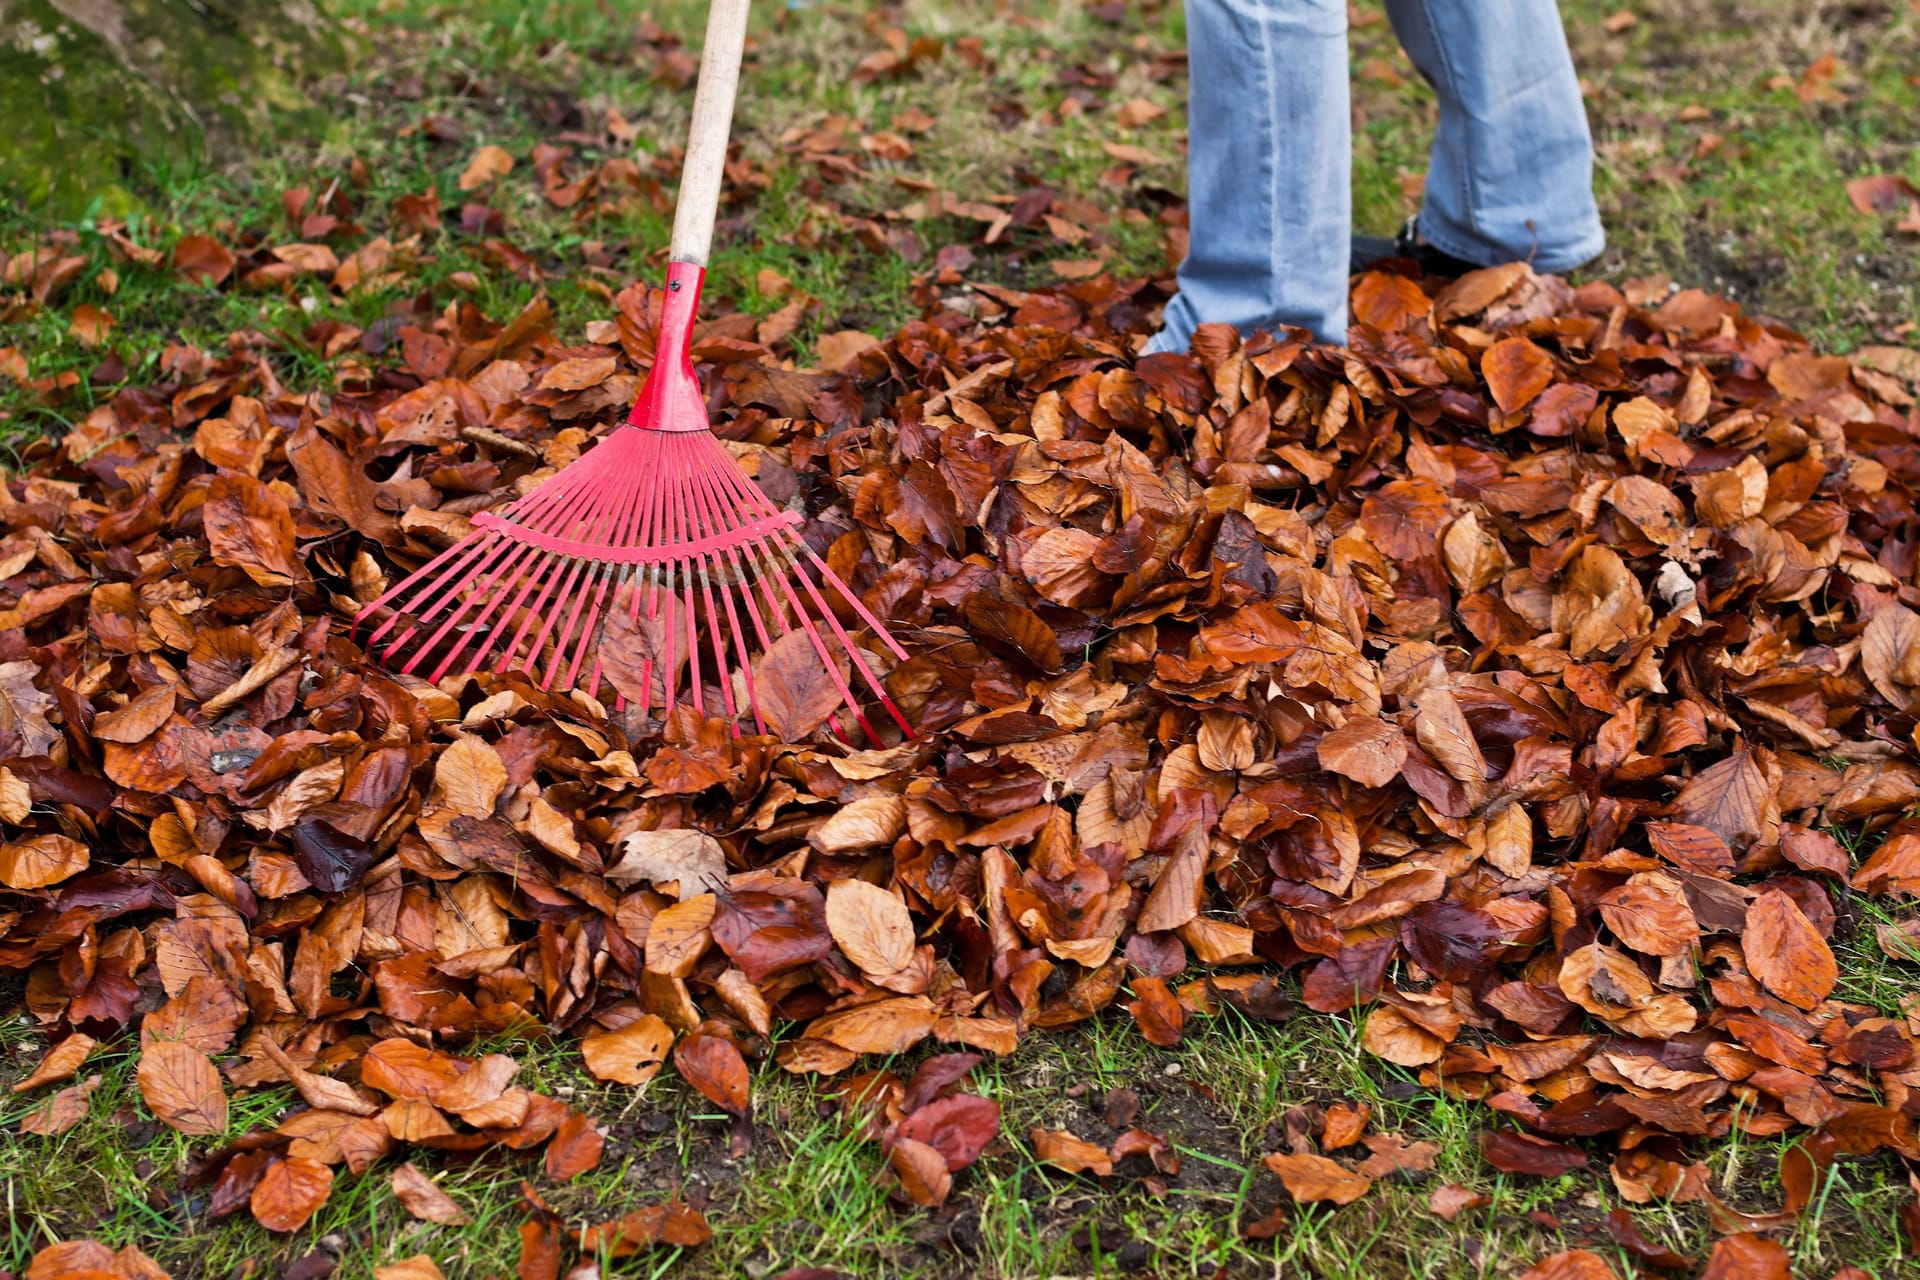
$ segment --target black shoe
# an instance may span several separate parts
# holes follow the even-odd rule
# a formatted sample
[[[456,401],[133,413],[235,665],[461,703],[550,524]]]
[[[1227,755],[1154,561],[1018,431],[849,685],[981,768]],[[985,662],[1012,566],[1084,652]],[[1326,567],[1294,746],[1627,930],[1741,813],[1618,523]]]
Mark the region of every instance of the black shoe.
[[[1359,274],[1389,260],[1411,261],[1426,277],[1456,278],[1478,269],[1479,265],[1455,257],[1419,240],[1416,217],[1410,217],[1396,237],[1353,235],[1350,242],[1350,274]]]

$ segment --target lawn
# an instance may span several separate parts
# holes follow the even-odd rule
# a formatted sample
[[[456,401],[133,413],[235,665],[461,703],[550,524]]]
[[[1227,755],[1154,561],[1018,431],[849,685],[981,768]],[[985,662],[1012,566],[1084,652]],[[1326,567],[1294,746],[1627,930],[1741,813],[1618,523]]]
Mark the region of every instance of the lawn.
[[[390,1194],[387,1166],[340,1183],[321,1214],[292,1234],[269,1235],[243,1214],[215,1220],[192,1173],[205,1150],[276,1120],[297,1098],[284,1086],[239,1092],[222,1136],[193,1141],[154,1121],[135,1086],[133,1045],[102,1045],[81,1071],[100,1078],[80,1123],[56,1139],[14,1133],[45,1091],[0,1097],[3,1274],[58,1239],[137,1244],[176,1276],[270,1276],[316,1254],[350,1277],[425,1252],[452,1278],[513,1273],[529,1182],[572,1229],[673,1193],[708,1213],[712,1243],[601,1259],[605,1275],[774,1277],[805,1266],[864,1276],[1109,1276],[1511,1277],[1558,1249],[1589,1248],[1630,1276],[1640,1264],[1618,1222],[1698,1263],[1717,1238],[1712,1207],[1631,1200],[1602,1164],[1550,1179],[1499,1175],[1480,1156],[1493,1115],[1360,1051],[1355,1020],[1306,1012],[1268,1021],[1224,1009],[1159,1049],[1116,1013],[1020,1045],[977,1069],[974,1088],[1002,1105],[1002,1134],[939,1210],[909,1208],[887,1192],[881,1148],[851,1132],[836,1084],[756,1064],[752,1124],[743,1130],[669,1071],[638,1089],[596,1082],[573,1041],[528,1033],[471,1046],[519,1058],[523,1083],[563,1099],[608,1127],[606,1156],[585,1176],[552,1184],[532,1157],[414,1158],[466,1214],[463,1225],[416,1221]],[[546,300],[560,334],[591,337],[621,287],[661,267],[702,6],[333,0],[356,38],[353,69],[312,87],[319,111],[289,118],[283,134],[130,177],[141,206],[114,220],[0,205],[0,254],[78,259],[36,301],[30,263],[0,304],[0,437],[17,462],[37,457],[123,387],[161,383],[199,351],[258,350],[287,388],[323,394],[368,389],[397,361],[400,327],[469,304],[500,322]],[[1091,276],[1165,277],[1176,259],[1182,216],[1185,65],[1178,3],[1016,5],[930,0],[906,6],[762,5],[750,46],[707,309],[753,317],[753,333],[806,367],[856,332],[890,334],[939,297],[945,267],[1011,290]],[[1920,6],[1657,0],[1631,5],[1563,5],[1594,123],[1609,251],[1586,272],[1658,296],[1688,286],[1723,294],[1839,353],[1872,344],[1920,348],[1920,238],[1854,206],[1848,181],[1885,173],[1920,183]],[[1390,231],[1416,208],[1433,99],[1399,51],[1375,3],[1355,5],[1356,215],[1365,230]],[[1881,1280],[1912,1273],[1911,1185],[1893,1155],[1838,1163],[1782,1239],[1804,1277],[1856,1267]],[[1348,1207],[1292,1204],[1261,1158],[1322,1127],[1328,1109],[1361,1106],[1369,1130],[1432,1149]],[[268,273],[246,288],[199,286],[161,265],[183,236],[206,234],[252,252],[329,239],[386,239],[360,287],[328,288],[325,274]],[[1843,997],[1910,1020],[1917,973],[1873,944],[1887,906],[1848,894],[1837,944]],[[1690,1151],[1732,1210],[1764,1216],[1780,1207],[1787,1138],[1738,1131]],[[1139,1126],[1168,1137],[1178,1173],[1132,1156],[1108,1179],[1063,1172],[1040,1158],[1027,1134],[1062,1129],[1105,1145],[1137,1101]],[[46,1048],[18,981],[0,988],[0,1082],[26,1077]],[[999,232],[995,218],[1032,199],[1048,212]],[[513,159],[504,174],[475,163],[487,146]]]

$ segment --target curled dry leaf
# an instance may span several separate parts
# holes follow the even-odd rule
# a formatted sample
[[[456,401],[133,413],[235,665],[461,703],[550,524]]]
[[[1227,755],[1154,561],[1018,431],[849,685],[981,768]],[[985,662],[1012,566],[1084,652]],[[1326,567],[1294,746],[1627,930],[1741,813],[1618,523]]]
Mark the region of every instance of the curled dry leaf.
[[[63,1082],[72,1078],[97,1044],[94,1038],[83,1033],[75,1032],[51,1047],[31,1073],[12,1084],[10,1092],[18,1093],[25,1092],[47,1084]]]
[[[687,829],[639,830],[627,835],[619,846],[621,858],[603,873],[614,884],[627,885],[644,882],[657,886],[675,885],[682,900],[726,887],[727,868],[725,853],[719,842],[705,832]]]
[[[469,1221],[468,1215],[445,1191],[412,1163],[406,1163],[393,1170],[391,1181],[392,1191],[410,1215],[421,1220],[450,1225],[460,1225]]]
[[[1357,1200],[1371,1189],[1373,1180],[1325,1157],[1311,1154],[1288,1154],[1278,1153],[1263,1157],[1264,1166],[1279,1178],[1293,1199],[1303,1202],[1327,1202],[1344,1205]]]
[[[579,1237],[579,1245],[584,1252],[618,1259],[658,1246],[694,1249],[711,1239],[712,1231],[703,1214],[691,1206],[676,1200],[667,1204],[651,1206],[630,1212],[611,1222],[598,1224],[583,1231]]]
[[[899,1182],[903,1194],[913,1203],[929,1207],[944,1204],[953,1189],[953,1175],[941,1152],[927,1144],[911,1138],[897,1138],[888,1152],[889,1164]]]
[[[546,1151],[545,1168],[548,1177],[557,1182],[568,1180],[595,1167],[599,1162],[604,1146],[604,1137],[585,1113],[570,1112],[555,1131]]]
[[[462,192],[476,190],[504,176],[512,170],[514,163],[513,157],[497,145],[488,144],[477,149],[460,175],[457,185]]]
[[[1029,1136],[1036,1157],[1042,1162],[1071,1173],[1092,1172],[1103,1177],[1113,1174],[1113,1161],[1107,1150],[1065,1131],[1034,1128]]]

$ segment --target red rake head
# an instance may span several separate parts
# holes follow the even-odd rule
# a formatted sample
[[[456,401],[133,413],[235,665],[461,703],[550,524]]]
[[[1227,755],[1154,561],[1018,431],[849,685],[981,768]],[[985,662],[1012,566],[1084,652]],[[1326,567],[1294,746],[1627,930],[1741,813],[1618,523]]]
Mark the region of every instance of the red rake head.
[[[735,669],[756,729],[790,731],[805,715],[782,686],[775,706],[763,705],[752,654],[800,660],[810,668],[813,697],[830,688],[873,741],[879,737],[861,709],[860,685],[909,737],[911,729],[841,619],[850,616],[901,661],[908,656],[885,628],[799,536],[800,514],[779,511],[741,471],[709,431],[687,348],[701,272],[674,263],[655,367],[635,406],[634,418],[581,458],[503,510],[474,516],[474,531],[360,610],[355,629],[384,612],[365,640],[378,659],[435,682],[451,672],[520,669],[548,689],[562,683],[595,694],[611,683],[621,706],[635,699],[642,713],[670,714],[683,697],[702,715],[710,714],[708,688],[715,685],[726,718],[739,733]]]

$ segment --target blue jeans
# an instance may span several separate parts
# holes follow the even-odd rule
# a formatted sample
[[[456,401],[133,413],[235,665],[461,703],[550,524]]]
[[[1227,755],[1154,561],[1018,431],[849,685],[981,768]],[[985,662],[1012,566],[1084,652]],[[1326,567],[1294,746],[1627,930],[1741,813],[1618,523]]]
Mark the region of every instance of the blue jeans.
[[[1351,220],[1347,0],[1185,0],[1189,56],[1189,254],[1178,273],[1179,289],[1147,351],[1183,351],[1201,322],[1228,322],[1245,331],[1287,324],[1311,329],[1323,342],[1344,342]],[[1386,0],[1395,34],[1439,98],[1439,117],[1418,227],[1428,243],[1451,256],[1486,265],[1524,259],[1542,271],[1565,271],[1600,254],[1605,239],[1592,193],[1592,143],[1576,76],[1554,0]]]

